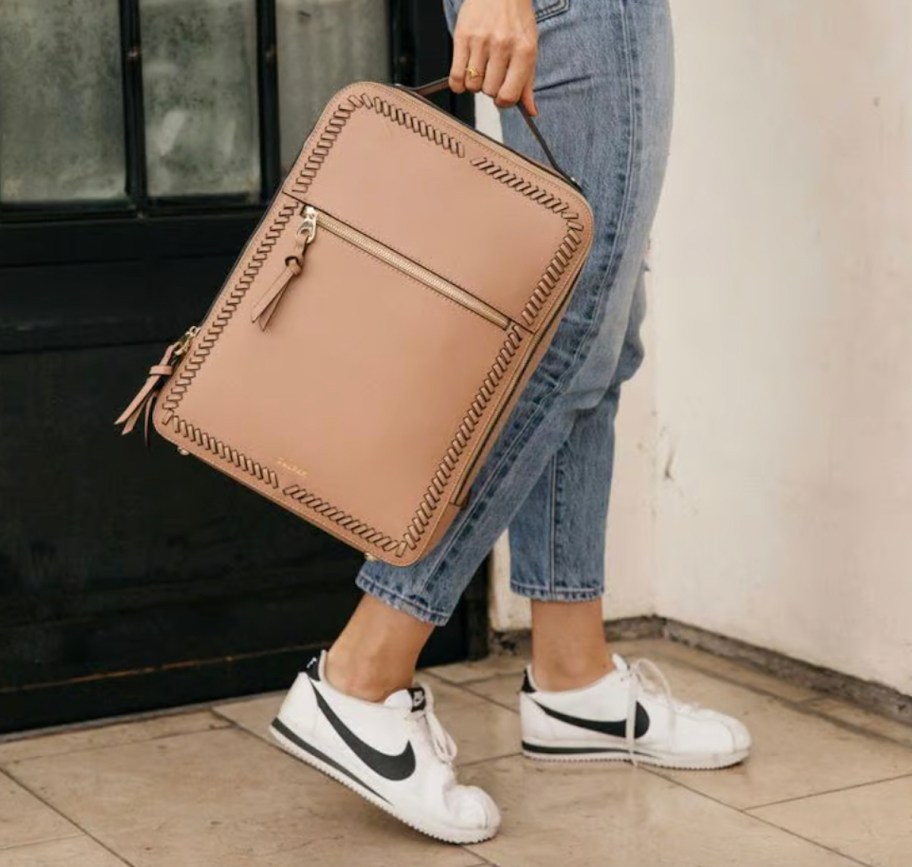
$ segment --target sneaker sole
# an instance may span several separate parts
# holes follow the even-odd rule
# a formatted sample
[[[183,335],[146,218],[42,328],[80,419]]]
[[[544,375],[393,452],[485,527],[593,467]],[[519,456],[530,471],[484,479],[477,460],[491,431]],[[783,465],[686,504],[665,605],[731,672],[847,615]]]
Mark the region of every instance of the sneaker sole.
[[[522,741],[522,751],[524,756],[537,761],[550,762],[583,762],[610,761],[633,762],[627,748],[617,747],[585,747],[541,745]],[[686,758],[667,754],[655,753],[645,753],[634,749],[637,762],[644,764],[673,769],[700,770],[713,770],[732,766],[747,758],[749,749],[723,755],[705,755]]]
[[[405,824],[424,834],[444,842],[458,844],[478,843],[490,839],[497,833],[497,829],[467,831],[444,828],[405,814],[394,805],[348,772],[343,765],[302,739],[277,716],[269,727],[269,733],[281,748],[297,759],[315,768]]]

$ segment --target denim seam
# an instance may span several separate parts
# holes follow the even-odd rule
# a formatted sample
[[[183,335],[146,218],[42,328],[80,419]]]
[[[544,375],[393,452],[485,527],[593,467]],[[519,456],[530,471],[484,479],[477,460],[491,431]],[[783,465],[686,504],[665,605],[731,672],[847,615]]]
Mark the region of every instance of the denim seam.
[[[557,451],[554,456],[553,495],[554,522],[552,536],[552,553],[556,577],[558,564],[562,561],[567,562],[563,554],[563,547],[561,533],[561,523],[560,516],[562,512],[564,500],[563,496],[564,488],[563,481],[565,473],[564,468],[565,454],[564,450],[569,440],[565,440],[564,444]],[[555,577],[552,588],[556,593],[561,589]]]
[[[440,550],[420,589],[426,591],[430,580],[441,566],[456,543],[461,541],[466,531],[472,524],[491,486],[501,473],[506,462],[526,444],[525,433],[534,422],[539,423],[546,414],[546,408],[541,404],[534,404],[525,423],[501,456],[499,462],[488,473],[483,487],[471,497],[466,518],[449,539],[439,546]],[[629,147],[624,194],[618,213],[618,227],[623,226],[625,218],[631,206],[638,181],[636,155],[640,144],[638,132],[639,108],[634,97],[635,59],[627,17],[627,9],[623,0],[617,0],[621,15],[630,118]],[[592,348],[593,338],[599,324],[598,317],[592,317],[584,340],[579,341],[573,357],[566,366],[560,379],[548,396],[552,405],[579,368],[581,356]],[[605,303],[606,292],[616,277],[622,246],[622,232],[616,232],[604,274],[596,292],[599,305]]]
[[[560,450],[552,456],[550,464],[551,487],[550,510],[550,531],[548,543],[549,553],[549,589],[553,594],[556,590],[556,578],[555,549],[556,527],[557,520],[556,499],[557,456]]]

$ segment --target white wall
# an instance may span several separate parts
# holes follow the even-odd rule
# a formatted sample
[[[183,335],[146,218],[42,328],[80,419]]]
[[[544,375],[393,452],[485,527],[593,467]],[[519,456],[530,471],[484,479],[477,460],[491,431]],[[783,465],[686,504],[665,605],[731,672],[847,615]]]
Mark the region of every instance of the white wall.
[[[912,693],[912,2],[894,0],[673,0],[678,74],[676,115],[670,169],[654,234],[656,396],[660,428],[656,603],[659,613]]]
[[[634,381],[622,400],[621,441],[609,536],[607,617],[653,612],[912,693],[912,1],[896,0],[672,0],[676,36],[677,98],[669,169],[652,240],[647,350],[652,364]],[[496,565],[493,622],[504,629],[528,624],[526,606],[506,603],[504,557]]]

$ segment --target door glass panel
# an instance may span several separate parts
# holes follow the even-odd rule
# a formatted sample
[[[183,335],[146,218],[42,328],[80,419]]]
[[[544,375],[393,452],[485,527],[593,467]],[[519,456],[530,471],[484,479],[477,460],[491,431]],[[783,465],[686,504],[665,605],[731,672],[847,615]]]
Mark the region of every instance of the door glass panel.
[[[0,0],[0,203],[32,203],[78,201],[119,200],[125,199],[125,158],[119,13],[117,0]]]
[[[380,0],[277,0],[277,35],[282,170],[288,171],[325,103],[339,89],[352,81],[363,80],[388,81],[390,68],[387,3]]]
[[[256,51],[256,0],[140,0],[148,189],[150,197],[239,194],[259,199],[260,183]]]

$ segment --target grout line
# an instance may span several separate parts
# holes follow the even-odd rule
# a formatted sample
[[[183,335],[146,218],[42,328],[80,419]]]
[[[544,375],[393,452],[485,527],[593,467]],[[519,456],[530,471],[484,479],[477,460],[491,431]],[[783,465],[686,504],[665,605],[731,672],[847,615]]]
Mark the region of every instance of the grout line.
[[[37,759],[45,759],[94,751],[102,749],[108,749],[162,740],[170,738],[222,730],[229,726],[220,726],[218,727],[206,727],[190,730],[166,733],[133,739],[73,748],[60,751],[41,753],[5,760],[0,757],[0,770],[4,769],[13,764],[23,763]],[[227,719],[211,710],[208,714],[218,721]],[[29,738],[25,738],[21,741],[11,741],[10,743],[26,742]],[[111,728],[119,723],[110,723]],[[0,742],[0,752],[4,744]],[[47,737],[55,737],[58,735],[47,735]],[[107,728],[107,725],[98,728]]]
[[[134,712],[91,719],[0,734],[0,747],[6,744],[28,740],[106,728],[117,725],[127,725],[164,718],[186,716],[211,710],[214,702],[206,701],[198,703]],[[244,696],[240,696],[235,700],[243,700]],[[226,699],[223,704],[233,700]]]
[[[502,672],[465,680],[461,681],[452,681],[437,673],[427,672],[427,675],[435,678],[451,686],[460,687],[485,682],[499,678],[514,677],[521,682],[523,671],[521,669],[516,672]],[[420,677],[422,672],[418,672]]]
[[[225,716],[214,710],[213,713],[230,723],[228,727],[236,731],[253,738],[265,744],[278,750],[284,756],[289,757],[289,753],[281,748],[272,737],[269,736],[268,728],[271,721],[267,723],[261,735],[260,734],[237,721]],[[314,768],[319,774],[320,771]],[[307,764],[305,763],[299,762],[299,764]]]
[[[457,765],[458,768],[469,768],[480,764],[499,761],[503,759],[512,758],[522,755],[521,750],[516,750],[516,751],[505,754],[476,759],[470,762],[464,762]]]
[[[111,854],[123,864],[129,867],[136,867],[132,863],[105,843],[94,834],[89,831],[33,789],[7,769],[0,769],[0,775],[5,775],[17,785],[26,791],[52,811],[79,830],[82,834],[58,839],[72,839],[77,836],[84,835],[96,843]]]
[[[49,843],[71,840],[78,840],[85,836],[81,830],[76,830],[74,833],[31,840],[13,844],[0,846],[0,857],[9,852],[14,852],[18,849],[24,849]]]
[[[774,806],[802,801],[837,793],[863,788],[912,777],[912,773],[907,772],[893,776],[811,793],[750,806],[744,808],[744,812],[752,815],[752,811],[763,809],[767,807]]]
[[[642,766],[645,771],[685,790],[692,794],[710,801],[753,820],[758,821],[783,833],[801,840],[819,849],[825,850],[844,858],[861,867],[872,867],[868,863],[859,860],[847,854],[820,842],[804,836],[790,829],[780,826],[761,816],[748,812],[746,808],[742,808],[729,804],[714,796],[693,788],[680,780],[666,775],[662,770],[654,767]],[[673,769],[666,769],[669,773]]]
[[[236,728],[243,729],[243,727],[239,725],[237,721],[227,716],[217,709],[213,708],[211,711],[215,716],[229,723],[229,725]]]
[[[462,849],[476,858],[481,858],[482,860],[472,865],[468,865],[468,867],[500,867],[497,863],[489,860],[482,855],[472,850],[471,846],[482,845],[488,841],[483,841],[482,843],[468,844],[461,846]]]
[[[740,811],[742,814],[761,822],[772,828],[806,842],[815,847],[829,852],[862,867],[874,867],[868,862],[862,861],[840,850],[798,833],[792,830],[776,824],[762,817]]]
[[[514,706],[507,705],[507,704],[487,696],[466,688],[464,691],[469,695],[480,698],[496,706],[518,714],[518,709]]]

